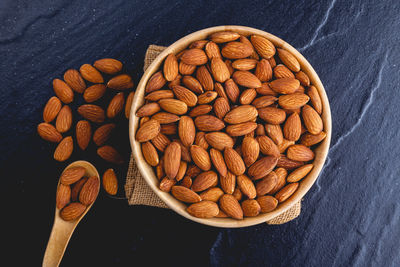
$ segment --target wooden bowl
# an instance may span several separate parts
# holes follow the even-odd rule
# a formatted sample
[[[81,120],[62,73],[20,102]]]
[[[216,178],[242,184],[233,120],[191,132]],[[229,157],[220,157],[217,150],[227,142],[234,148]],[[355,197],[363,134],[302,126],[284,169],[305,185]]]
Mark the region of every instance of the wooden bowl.
[[[307,60],[293,47],[281,39],[269,33],[253,28],[241,26],[218,26],[201,30],[188,35],[180,39],[171,45],[160,54],[152,63],[145,72],[140,81],[137,87],[130,114],[129,133],[132,150],[138,167],[143,177],[150,187],[156,194],[166,205],[179,214],[193,221],[203,224],[218,227],[230,228],[245,227],[262,223],[270,220],[285,212],[304,197],[316,180],[325,162],[329,148],[331,136],[331,113],[328,99],[323,86],[316,72]],[[263,36],[270,40],[276,47],[283,48],[290,52],[296,57],[300,64],[302,69],[309,77],[312,84],[317,88],[322,100],[323,108],[322,118],[324,125],[324,131],[328,134],[315,150],[314,168],[306,177],[302,179],[297,190],[289,199],[282,203],[272,212],[261,214],[255,217],[246,217],[242,220],[237,220],[230,218],[216,218],[204,219],[191,216],[186,210],[187,205],[174,198],[171,194],[159,190],[158,186],[159,182],[151,166],[147,164],[142,154],[140,143],[135,140],[135,135],[139,122],[139,118],[135,116],[136,112],[144,103],[144,97],[145,87],[152,74],[159,70],[166,56],[171,53],[176,54],[185,48],[194,41],[204,39],[212,33],[227,30],[235,31],[246,36],[253,34]]]

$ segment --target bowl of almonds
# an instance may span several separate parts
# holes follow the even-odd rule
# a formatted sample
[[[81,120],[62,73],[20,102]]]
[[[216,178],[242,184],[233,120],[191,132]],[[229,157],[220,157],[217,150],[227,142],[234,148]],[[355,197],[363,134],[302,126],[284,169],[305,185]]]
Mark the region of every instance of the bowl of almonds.
[[[201,30],[186,36],[172,44],[157,57],[145,72],[137,87],[130,114],[130,139],[133,153],[138,167],[145,180],[158,197],[177,213],[191,220],[204,224],[219,227],[244,227],[266,222],[282,214],[299,202],[311,188],[322,169],[328,153],[331,135],[331,116],[328,98],[319,77],[308,61],[294,48],[278,37],[257,29],[240,26],[219,26]]]

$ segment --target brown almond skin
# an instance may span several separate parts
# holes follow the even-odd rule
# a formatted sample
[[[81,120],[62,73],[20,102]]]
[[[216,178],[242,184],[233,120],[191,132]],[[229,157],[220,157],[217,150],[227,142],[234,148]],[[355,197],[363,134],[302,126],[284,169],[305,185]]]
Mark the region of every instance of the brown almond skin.
[[[215,115],[220,119],[223,119],[228,112],[230,111],[230,107],[228,99],[227,99],[223,97],[218,97],[215,101],[213,106]]]
[[[88,64],[84,64],[79,68],[80,73],[84,79],[92,83],[103,83],[104,81],[103,77],[98,70],[93,67],[92,65]]]
[[[299,185],[299,183],[290,183],[281,189],[275,196],[275,197],[279,202],[279,203],[283,202],[289,198],[290,196],[294,194],[297,189]]]
[[[294,170],[289,174],[287,178],[287,182],[297,182],[304,178],[312,169],[313,168],[313,164],[308,164],[303,166],[302,166]]]
[[[258,182],[257,181],[256,188],[257,196],[262,196],[270,193],[275,187],[278,181],[278,178],[275,172],[273,171],[271,171],[268,175],[263,178]]]
[[[71,185],[71,201],[73,202],[77,202],[79,199],[79,194],[82,187],[86,182],[88,178],[89,177],[83,177],[75,183]]]
[[[233,194],[234,191],[236,186],[236,176],[232,174],[232,173],[228,171],[226,176],[221,176],[220,179],[220,184],[221,188],[225,193],[229,194]]]
[[[67,205],[71,200],[71,189],[69,185],[59,184],[57,189],[56,198],[56,205],[57,209],[61,209]]]
[[[125,105],[125,116],[128,120],[130,116],[130,114],[131,108],[134,96],[134,92],[130,92],[127,97]]]
[[[196,117],[201,115],[205,115],[209,113],[212,109],[213,107],[211,105],[203,104],[204,105],[199,105],[195,107],[190,111],[188,115],[191,117]]]
[[[183,186],[172,186],[171,191],[172,195],[177,199],[183,202],[190,203],[196,203],[201,201],[202,199],[198,194],[190,189]]]
[[[286,139],[292,141],[296,141],[300,138],[301,134],[301,120],[299,115],[295,112],[296,113],[292,113],[287,119],[284,125],[283,130],[284,135]]]
[[[286,109],[295,109],[300,108],[306,104],[309,101],[310,97],[304,94],[298,93],[293,93],[295,94],[284,95],[280,96],[278,100],[279,105],[283,108]]]
[[[257,64],[256,68],[254,73],[257,78],[262,82],[266,82],[272,79],[272,69],[270,63],[265,59],[261,59]]]
[[[277,164],[278,160],[278,158],[271,156],[267,156],[260,159],[253,164],[248,168],[247,172],[254,180],[261,179],[261,178],[266,176],[267,175],[274,169]]]
[[[230,31],[220,31],[222,32],[217,32],[210,35],[209,39],[216,43],[221,43],[230,42],[235,40],[239,38],[240,36],[238,33]]]
[[[109,123],[104,125],[103,125],[96,129],[96,130],[93,135],[93,140],[96,145],[99,146],[103,145],[110,137],[113,130],[116,126],[114,123]]]
[[[230,78],[230,74],[229,70],[227,66],[224,62],[220,57],[215,57],[211,59],[211,71],[215,81],[223,83],[224,82],[228,79]]]
[[[202,50],[198,48],[193,48],[191,49],[187,49],[183,54],[180,59],[180,60],[186,64],[191,65],[202,65],[207,63],[208,59],[206,53]]]
[[[218,172],[221,176],[226,176],[228,172],[227,169],[227,167],[225,163],[224,158],[221,152],[222,151],[216,150],[218,149],[211,148],[209,152],[210,154],[210,158],[214,166]]]
[[[289,52],[283,49],[278,48],[277,50],[278,52],[279,57],[284,64],[290,69],[295,72],[299,72],[300,70],[300,65],[298,61],[295,56],[294,56]]]
[[[258,35],[252,35],[250,38],[251,42],[255,49],[262,58],[268,59],[274,56],[276,52],[275,46],[266,38]]]
[[[73,151],[73,141],[71,136],[67,136],[59,143],[54,152],[53,158],[58,161],[61,162],[62,162],[68,159],[71,155]]]
[[[240,91],[237,85],[233,79],[229,79],[225,82],[224,87],[227,97],[232,101],[230,102],[237,103],[240,93]]]
[[[121,71],[123,66],[123,64],[118,60],[110,58],[105,58],[97,60],[96,60],[93,65],[94,67],[104,73],[109,74],[115,74]]]
[[[217,216],[219,212],[219,208],[217,204],[214,202],[205,200],[197,203],[191,204],[186,210],[189,214],[195,217],[200,218],[211,218]]]
[[[257,194],[256,189],[254,185],[252,180],[245,175],[241,175],[237,176],[237,182],[238,186],[242,193],[248,197],[249,199],[253,199],[255,198]]]
[[[315,86],[310,86],[310,87],[307,92],[308,96],[310,97],[310,101],[316,112],[321,115],[322,111],[322,102],[319,94],[318,91]]]
[[[255,68],[258,62],[256,59],[251,59],[252,58],[248,59],[239,59],[232,62],[232,67],[238,70],[247,70],[247,71],[251,70]]]
[[[284,110],[278,108],[272,107],[263,107],[265,108],[258,109],[258,111],[259,117],[268,123],[273,124],[281,124],[285,121],[286,117],[286,114]]]
[[[111,169],[108,169],[104,172],[102,182],[103,189],[110,195],[116,195],[118,191],[118,180],[116,175],[113,169],[109,168]]]
[[[311,135],[313,134],[307,133],[303,134],[300,141],[303,145],[311,147],[310,146],[317,144],[326,138],[326,133],[322,131],[320,133],[316,135]]]
[[[71,221],[76,219],[80,217],[85,211],[86,210],[86,206],[78,202],[72,202],[63,208],[60,212],[60,216],[63,220],[67,221]]]
[[[277,206],[278,204],[278,200],[272,196],[266,195],[268,196],[262,196],[257,198],[256,201],[259,203],[261,210],[262,213],[265,213],[273,211]]]
[[[80,191],[79,196],[79,202],[87,206],[91,204],[96,200],[99,190],[100,183],[98,177],[93,176],[88,178],[88,179]]]
[[[185,102],[188,107],[193,107],[197,105],[198,99],[198,98],[195,93],[194,93],[190,90],[184,87],[179,85],[176,85],[172,87],[174,93],[177,98],[182,101]]]
[[[170,179],[167,177],[163,177],[165,178],[162,178],[159,185],[159,189],[162,191],[166,192],[170,192],[172,188],[176,183],[176,180],[174,179]]]
[[[283,141],[283,133],[280,125],[268,124],[266,124],[265,127],[265,131],[268,136],[276,143],[274,144],[280,145]]]
[[[224,194],[219,200],[220,208],[230,217],[240,220],[243,219],[243,211],[238,201],[234,196],[229,194]]]
[[[218,96],[218,93],[213,91],[208,91],[198,96],[198,104],[206,104],[210,103],[215,100]]]
[[[193,161],[198,167],[204,171],[207,171],[211,169],[211,160],[207,151],[203,148],[197,145],[193,145],[190,147],[190,151],[191,157]]]
[[[182,75],[192,75],[196,69],[196,67],[197,66],[193,65],[186,64],[181,61],[180,63],[179,61],[178,68],[178,73],[180,73]]]
[[[150,141],[146,141],[148,142],[141,143],[141,147],[143,155],[145,159],[148,164],[154,167],[158,165],[159,163],[159,157],[157,151]]]
[[[292,78],[281,78],[279,79],[273,80],[269,85],[271,89],[278,93],[283,94],[291,94],[295,92],[299,87],[300,86],[300,82],[296,79]]]
[[[182,82],[184,86],[192,91],[197,94],[200,94],[204,92],[203,86],[202,85],[195,77],[186,75],[187,76],[183,76],[182,81]]]
[[[180,115],[182,115],[186,113],[188,109],[187,104],[184,102],[180,100],[174,99],[162,99],[158,101],[158,103],[162,109],[173,114]]]
[[[234,192],[232,194],[237,201],[241,201],[242,197],[243,199],[243,194],[239,188],[237,186],[234,190]]]
[[[61,109],[62,105],[60,100],[55,96],[54,96],[49,99],[44,108],[43,115],[43,120],[48,123],[52,121],[56,118],[58,114]]]
[[[182,180],[180,184],[182,186],[187,187],[185,188],[190,188],[192,185],[192,178],[188,176],[185,176]]]
[[[165,79],[163,75],[162,71],[158,71],[152,75],[147,83],[145,90],[146,95],[147,94],[160,89],[165,85],[167,81]]]
[[[259,203],[256,200],[252,199],[247,199],[249,200],[244,200],[241,204],[242,209],[245,217],[254,217],[258,215],[261,211],[261,207]]]
[[[220,48],[219,47],[215,42],[211,41],[207,42],[204,48],[205,51],[209,60],[212,60],[214,58],[221,58]]]
[[[168,81],[172,81],[177,77],[178,73],[178,62],[176,56],[173,54],[169,54],[166,58],[164,62],[163,70],[165,79]]]
[[[68,105],[64,105],[58,114],[56,121],[56,128],[58,132],[63,133],[67,132],[71,127],[73,118],[72,117],[72,113],[71,109]]]
[[[323,124],[322,120],[320,116],[311,106],[307,105],[305,105],[302,109],[302,116],[304,124],[307,129],[310,133],[315,135],[320,133],[323,129]]]
[[[107,117],[110,118],[115,118],[123,109],[124,104],[125,100],[124,95],[122,92],[115,95],[110,102],[107,108]]]
[[[177,180],[175,181],[179,181],[182,180],[186,173],[187,167],[187,162],[181,160],[177,175],[176,175],[175,179]]]
[[[273,71],[274,73],[275,78],[279,79],[282,78],[295,78],[295,76],[291,70],[284,65],[280,64],[276,66]]]
[[[219,131],[225,127],[225,123],[216,117],[211,115],[202,115],[197,117],[196,118],[194,122],[195,122],[195,126],[196,126],[198,130],[207,132],[214,131]]]
[[[197,132],[196,134],[194,143],[207,150],[209,146],[209,145],[206,140],[205,137],[205,132]]]
[[[64,74],[63,78],[66,83],[71,87],[71,89],[78,93],[82,93],[84,92],[86,88],[86,84],[82,77],[78,71],[74,69],[68,69]]]
[[[226,114],[224,118],[224,121],[231,124],[237,124],[252,121],[257,118],[258,114],[257,110],[254,106],[250,105],[242,105],[233,109]]]
[[[292,160],[299,161],[309,161],[314,159],[314,152],[309,148],[303,145],[299,144],[295,145],[293,145],[288,148],[287,151],[287,157]]]
[[[159,112],[155,114],[150,118],[157,121],[161,124],[171,124],[178,121],[180,118],[178,115],[166,112]]]
[[[243,123],[226,126],[226,133],[231,136],[235,137],[236,136],[242,136],[250,133],[254,131],[257,127],[257,123],[253,122],[247,122]]]
[[[255,138],[251,137],[245,137],[242,142],[241,150],[242,150],[243,159],[247,167],[253,164],[257,159],[259,155],[260,148],[259,144]]]
[[[239,99],[240,104],[245,105],[249,104],[254,100],[257,95],[257,93],[255,89],[251,88],[244,90],[240,96]]]
[[[277,167],[281,167],[286,169],[287,170],[291,170],[299,167],[305,164],[303,163],[305,162],[292,160],[286,157],[286,155],[281,154],[281,156],[278,161],[277,163]]]
[[[300,81],[301,85],[305,86],[306,87],[310,86],[310,79],[306,73],[302,71],[300,71],[295,74],[296,79],[298,79]]]
[[[151,101],[157,101],[161,99],[169,98],[173,98],[174,96],[172,90],[158,90],[150,93],[145,96],[145,99]]]
[[[83,104],[85,105],[81,105],[78,109],[78,113],[83,117],[86,119],[95,123],[100,123],[104,122],[105,118],[105,113],[103,109],[99,106],[91,104]]]
[[[116,164],[123,164],[124,162],[124,161],[122,157],[116,149],[111,146],[107,145],[100,147],[97,150],[97,154],[103,159],[108,162]]]
[[[235,175],[242,175],[246,170],[245,164],[243,160],[239,154],[232,148],[226,147],[224,150],[224,158],[228,169]]]
[[[240,59],[248,57],[253,53],[253,48],[250,46],[241,42],[233,41],[234,42],[229,42],[222,48],[221,53],[223,57],[230,59]]]
[[[277,99],[276,97],[270,95],[266,95],[257,98],[253,100],[252,105],[256,107],[257,109],[266,107],[271,105],[274,104]]]
[[[280,152],[277,146],[273,141],[273,140],[266,136],[260,136],[256,137],[256,139],[259,144],[261,153],[279,158],[280,156]]]
[[[140,127],[136,133],[136,140],[139,142],[145,142],[150,140],[157,136],[160,132],[161,128],[160,123],[156,120],[152,119],[146,122],[141,126]]]
[[[90,142],[91,137],[92,135],[92,131],[91,126],[89,122],[85,120],[81,120],[76,124],[76,128],[75,130],[76,134],[76,138],[78,146],[83,150],[86,150]]]
[[[70,185],[76,182],[82,178],[85,174],[86,173],[86,169],[83,167],[73,167],[68,169],[63,172],[60,178],[60,182],[65,185]]]
[[[132,79],[130,75],[126,74],[121,74],[119,75],[114,77],[110,79],[107,83],[107,87],[112,89],[119,90],[124,90],[128,89],[133,88],[134,85]]]
[[[287,172],[288,174],[287,170],[281,167],[277,168],[274,171],[277,177],[277,182],[275,186],[269,193],[269,194],[273,194],[272,195],[279,191],[279,190],[285,186],[286,182]]]
[[[202,200],[206,200],[216,202],[218,202],[219,198],[225,193],[218,187],[212,187],[201,193],[200,196]]]
[[[138,117],[142,117],[151,116],[160,111],[160,107],[158,103],[154,102],[150,102],[150,103],[145,104],[138,109],[136,113],[137,118]]]
[[[189,146],[193,144],[195,138],[196,132],[195,126],[193,121],[191,117],[187,116],[182,116],[179,122],[178,126],[178,130],[179,136],[181,141],[184,146]]]
[[[103,84],[94,84],[86,89],[83,94],[83,97],[87,103],[91,103],[94,102],[99,99],[105,94],[106,90],[106,86]]]
[[[40,137],[45,140],[51,142],[59,143],[62,139],[62,135],[58,132],[54,126],[48,123],[40,123],[37,127],[37,131]]]
[[[262,86],[261,82],[255,75],[248,71],[235,71],[232,76],[234,81],[238,84],[244,87],[251,88],[258,88]]]
[[[223,132],[211,132],[205,134],[205,138],[208,144],[214,148],[222,151],[223,149],[224,151],[225,147],[233,147],[234,143],[233,139],[230,136]]]
[[[207,171],[199,174],[193,181],[193,183],[191,189],[196,192],[204,191],[205,190],[211,187],[213,187],[217,185],[218,181],[218,175],[213,171]]]
[[[277,96],[278,94],[278,93],[274,91],[270,88],[269,83],[262,83],[262,86],[258,88],[256,88],[257,93],[261,95],[266,95]]]
[[[174,141],[169,144],[165,150],[164,157],[164,169],[165,173],[169,179],[174,179],[176,176],[178,172],[180,164],[181,158],[181,145],[178,143]]]
[[[166,147],[171,143],[170,139],[165,135],[160,132],[157,136],[152,139],[151,141],[153,144],[159,151],[164,152]]]
[[[209,71],[206,66],[199,66],[196,72],[196,78],[200,83],[205,91],[210,91],[214,89],[214,82],[212,77]]]
[[[53,88],[56,95],[63,103],[68,104],[72,102],[74,98],[74,94],[72,89],[63,81],[59,79],[54,79],[53,82]]]

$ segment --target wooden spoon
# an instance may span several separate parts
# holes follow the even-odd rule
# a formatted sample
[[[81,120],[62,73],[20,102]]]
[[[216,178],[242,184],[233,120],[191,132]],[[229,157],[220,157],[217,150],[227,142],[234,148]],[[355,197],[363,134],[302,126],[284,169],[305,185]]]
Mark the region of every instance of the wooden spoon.
[[[83,214],[78,218],[72,221],[67,221],[63,220],[60,216],[60,210],[56,207],[54,223],[44,256],[43,263],[42,267],[48,267],[59,266],[60,263],[68,243],[76,227],[80,221],[89,210],[93,204],[88,206]],[[66,167],[64,171],[70,168],[75,167],[84,167],[86,170],[85,176],[90,177],[95,176],[99,179],[99,175],[97,169],[93,165],[86,161],[75,161]]]

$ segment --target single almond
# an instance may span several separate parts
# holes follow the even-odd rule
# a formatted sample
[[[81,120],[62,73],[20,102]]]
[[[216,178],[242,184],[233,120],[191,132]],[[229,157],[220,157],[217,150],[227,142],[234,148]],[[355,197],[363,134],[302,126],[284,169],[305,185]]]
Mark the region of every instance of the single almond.
[[[318,114],[321,114],[322,112],[322,102],[319,94],[318,91],[315,86],[310,86],[310,87],[307,92],[308,96],[310,97],[310,101],[315,110]]]
[[[194,65],[185,64],[185,63],[181,61],[178,65],[178,72],[182,75],[192,75],[196,69],[196,66]]]
[[[189,89],[195,93],[198,94],[200,94],[204,92],[202,84],[196,78],[192,76],[190,76],[186,75],[188,76],[183,76],[182,81],[183,85],[184,85]]]
[[[238,176],[237,177],[237,183],[240,190],[240,191],[250,199],[254,199],[255,198],[257,194],[256,189],[253,182],[250,178],[245,175],[240,175]]]
[[[124,93],[120,92],[113,97],[108,105],[107,110],[107,117],[110,118],[115,118],[123,109],[125,100],[124,95]]]
[[[227,126],[226,129],[226,133],[231,136],[242,136],[254,131],[257,127],[257,123],[253,122],[243,122],[245,123],[241,123]]]
[[[105,117],[105,113],[103,109],[99,106],[91,104],[83,104],[85,105],[81,105],[78,109],[78,113],[83,117],[86,119],[95,123],[101,123],[104,121]]]
[[[86,80],[92,83],[103,83],[104,81],[103,77],[99,71],[91,65],[89,64],[84,64],[80,67],[79,71],[82,77]]]
[[[74,94],[73,91],[70,86],[69,86],[63,81],[59,79],[54,79],[53,82],[53,88],[56,95],[63,103],[68,104],[72,102],[74,98]]]
[[[115,74],[121,71],[123,66],[123,64],[118,60],[110,58],[105,58],[97,60],[96,60],[93,65],[94,67],[104,73],[109,74]]]
[[[265,195],[267,196],[262,196],[257,198],[256,201],[259,203],[261,210],[262,213],[265,213],[273,211],[277,206],[278,204],[278,200],[272,196],[271,196]]]
[[[292,71],[285,66],[286,65],[278,64],[273,70],[274,75],[276,79],[285,78],[295,78],[295,76]]]
[[[257,182],[256,187],[257,196],[262,196],[268,194],[273,190],[276,185],[278,181],[278,178],[275,172],[273,171],[270,172],[270,173]]]
[[[110,137],[113,130],[116,126],[114,123],[109,123],[104,125],[103,125],[96,129],[96,130],[93,135],[93,139],[94,143],[98,146],[102,146]]]
[[[145,89],[145,93],[147,93],[147,94],[160,89],[166,84],[166,81],[163,75],[162,71],[158,71],[152,75],[148,81]]]
[[[148,141],[146,142],[141,143],[141,147],[144,159],[145,159],[148,164],[154,167],[158,165],[159,163],[159,157],[156,149],[152,144],[152,143]]]
[[[293,93],[295,94],[284,95],[280,96],[278,100],[279,105],[283,108],[286,109],[295,109],[300,108],[306,104],[309,100],[310,99],[307,95],[299,93]]]
[[[103,189],[110,195],[116,195],[118,190],[118,180],[114,170],[110,168],[105,171],[103,175],[102,182]]]
[[[254,73],[257,78],[262,82],[266,82],[272,79],[272,69],[270,63],[265,59],[261,59],[261,60],[257,62],[256,68]]]
[[[136,113],[136,116],[139,117],[144,117],[151,116],[156,113],[160,111],[160,107],[158,103],[154,102],[150,102],[150,103],[145,104],[138,109]]]
[[[227,97],[234,103],[236,103],[238,100],[240,93],[240,91],[237,85],[233,79],[228,79],[225,83],[225,89],[224,87]]]
[[[291,170],[299,167],[305,164],[301,161],[297,161],[290,159],[285,155],[281,154],[281,156],[278,161],[276,166],[279,167],[285,168],[287,170]]]
[[[294,170],[289,174],[286,181],[291,183],[293,182],[297,182],[304,178],[312,169],[313,168],[313,164],[306,164]]]
[[[207,132],[214,131],[218,131],[224,128],[225,126],[224,122],[217,118],[217,117],[210,115],[203,115],[196,117],[194,123],[195,121],[195,126],[196,126],[198,130]]]
[[[166,192],[170,192],[172,188],[172,185],[173,187],[176,183],[176,180],[174,179],[169,179],[168,177],[164,177],[160,182],[159,187],[160,190]]]
[[[245,105],[249,104],[256,98],[257,94],[256,90],[252,88],[251,88],[244,90],[241,94],[239,98],[239,102],[243,105]]]
[[[196,73],[196,77],[204,89],[204,90],[209,91],[214,89],[214,82],[212,77],[209,71],[206,66],[201,66],[197,69]]]
[[[266,135],[266,130],[263,125],[264,124],[260,124],[260,122],[257,126],[256,130],[255,131],[255,135],[258,136],[262,136]]]
[[[232,195],[237,201],[241,201],[242,197],[243,199],[243,194],[237,186],[234,190],[234,193],[233,191]]]
[[[232,75],[234,71],[234,68],[232,66],[232,61],[227,59],[224,61],[228,68],[230,73],[230,75]]]
[[[177,77],[178,73],[178,63],[177,59],[175,55],[171,53],[166,58],[164,62],[163,70],[165,79],[168,81],[172,81]]]
[[[53,158],[58,161],[62,162],[68,159],[71,155],[73,151],[73,140],[71,136],[68,136],[61,140],[61,141],[56,148],[54,152]]]
[[[219,198],[225,193],[218,187],[214,187],[210,188],[200,194],[201,199],[204,200],[209,201],[218,202]]]
[[[189,214],[195,217],[200,218],[211,218],[217,216],[219,212],[219,208],[217,204],[214,202],[204,200],[206,201],[201,201],[197,203],[191,204],[186,210]]]
[[[265,131],[268,136],[273,140],[275,144],[280,145],[283,141],[283,133],[280,125],[278,124],[265,124]]]
[[[278,147],[274,142],[274,141],[267,136],[260,136],[256,137],[256,139],[259,144],[261,153],[279,158],[280,156],[280,152]]]
[[[63,220],[68,221],[72,221],[78,218],[85,212],[86,208],[86,206],[78,202],[72,202],[64,207],[60,212],[60,216]]]
[[[179,136],[181,141],[184,146],[189,146],[193,144],[196,134],[196,129],[193,121],[191,117],[187,116],[182,116],[180,119],[178,126],[178,130]]]
[[[190,65],[201,65],[206,64],[208,60],[207,56],[203,50],[198,48],[194,48],[190,49],[187,49],[182,55],[180,59],[183,63]]]
[[[310,86],[310,79],[306,73],[302,71],[300,71],[295,74],[296,79],[298,79],[303,86],[308,87]]]
[[[78,71],[74,69],[68,69],[64,74],[63,78],[65,82],[69,85],[71,89],[78,93],[82,93],[84,92],[86,88],[86,84],[82,77]]]
[[[252,199],[247,199],[242,202],[241,205],[243,212],[244,216],[247,217],[254,217],[258,215],[261,211],[261,207],[259,203],[256,200]]]
[[[262,58],[268,59],[274,56],[276,52],[275,46],[266,38],[258,35],[252,35],[250,39],[251,39],[251,43],[252,43],[255,49]]]
[[[159,104],[162,109],[173,114],[180,115],[182,115],[186,113],[188,109],[188,107],[186,103],[180,100],[174,99],[162,99],[158,101]]]
[[[289,146],[290,148],[290,146],[295,144],[295,141],[291,141],[284,138],[283,138],[282,142],[278,146],[278,150],[279,148],[280,153],[284,153]]]
[[[67,132],[71,127],[72,125],[72,112],[69,106],[68,105],[64,105],[61,109],[57,116],[56,123],[56,128],[58,132],[63,133]]]
[[[228,68],[222,59],[218,57],[215,57],[211,59],[211,71],[214,78],[217,82],[221,82],[222,83],[226,81],[226,80],[230,78],[230,73]]]
[[[215,115],[220,119],[223,119],[228,112],[230,111],[230,107],[229,102],[226,98],[222,97],[218,97],[215,101],[213,106]]]
[[[180,118],[178,115],[169,113],[167,112],[159,112],[155,114],[150,118],[157,121],[161,124],[170,124],[178,121]]]
[[[207,151],[203,148],[197,145],[193,145],[190,147],[190,151],[191,157],[193,161],[198,167],[204,171],[207,171],[211,169],[211,160],[209,155]]]
[[[256,107],[257,109],[266,107],[271,105],[275,103],[275,102],[278,98],[275,97],[270,95],[266,95],[254,99],[252,103],[252,105]]]
[[[301,136],[301,141],[300,139],[301,144],[305,145],[306,146],[311,146],[316,144],[320,142],[325,139],[326,135],[326,133],[322,131],[320,133],[315,135],[308,133],[306,133]]]
[[[232,194],[234,192],[236,185],[236,176],[230,172],[228,171],[226,176],[221,176],[220,179],[220,184],[221,188],[224,192],[228,194]]]
[[[273,69],[277,64],[276,63],[276,61],[274,57],[273,57],[272,57],[268,59],[268,61],[270,64]]]
[[[62,105],[60,100],[55,96],[54,96],[49,99],[44,108],[43,115],[43,120],[48,123],[52,121],[56,118],[58,114],[61,109]]]
[[[308,105],[305,105],[302,109],[302,116],[304,124],[307,129],[310,133],[315,135],[320,133],[323,129],[323,124],[322,120],[320,116],[316,111],[315,109]]]
[[[37,131],[40,137],[45,140],[48,141],[57,143],[61,141],[62,140],[62,136],[56,129],[52,124],[47,123],[43,122],[45,123],[40,123],[37,127]]]
[[[82,178],[78,180],[78,181],[71,185],[71,200],[72,202],[76,202],[79,201],[79,194],[81,189],[86,182],[88,178],[89,177],[82,177]]]
[[[180,185],[185,187],[187,188],[191,188],[192,184],[192,178],[188,176],[185,176],[181,181]]]
[[[218,149],[211,148],[209,154],[210,152],[210,157],[213,164],[215,168],[221,176],[226,176],[228,171],[227,172],[227,167],[222,154],[221,151],[217,150]]]
[[[85,150],[88,146],[89,145],[92,133],[90,122],[89,122],[85,120],[81,120],[77,122],[75,130],[76,134],[77,143],[79,147],[83,150]]]
[[[56,196],[56,207],[61,210],[63,208],[68,204],[71,202],[71,188],[69,185],[59,184],[57,189]]]
[[[171,191],[172,195],[177,199],[183,202],[190,203],[196,203],[201,201],[202,199],[198,194],[190,189],[183,186],[178,186],[174,185],[176,186],[172,186]]]
[[[270,87],[268,83],[262,83],[262,86],[258,88],[256,88],[257,93],[261,95],[268,95],[277,96],[278,94],[277,92],[273,91]]]
[[[130,116],[130,112],[133,101],[134,96],[134,92],[130,92],[127,97],[125,105],[125,116],[128,120]]]
[[[283,202],[288,199],[288,198],[294,194],[297,189],[299,185],[299,183],[290,183],[281,189],[275,196],[275,197],[279,202],[279,203]]]
[[[209,39],[216,43],[224,43],[233,41],[239,38],[240,36],[238,33],[230,31],[220,31],[222,32],[217,32],[210,35]]]
[[[204,191],[205,190],[212,187],[216,186],[218,182],[218,175],[213,171],[207,171],[199,174],[193,181],[193,183],[191,189],[196,192]]]
[[[246,166],[249,166],[253,164],[257,159],[259,155],[260,148],[259,144],[255,138],[251,137],[245,137],[242,142],[241,150],[242,150],[243,159],[245,163]]]
[[[232,148],[228,147],[225,147],[224,152],[224,159],[228,169],[231,172],[235,175],[242,175],[246,170],[245,164],[243,160],[239,154]]]
[[[273,189],[269,191],[269,194],[273,194],[272,195],[279,191],[280,189],[284,187],[286,183],[287,171],[285,168],[279,167],[280,168],[276,168],[274,171],[276,175],[277,181],[276,179],[276,184]]]
[[[267,157],[263,157],[254,163],[249,167],[247,172],[254,180],[261,179],[261,178],[266,176],[267,175],[274,169],[277,164],[278,160],[278,158],[273,156],[265,156]]]
[[[108,162],[116,164],[123,164],[124,162],[123,158],[117,150],[111,146],[107,145],[105,145],[103,146],[98,148],[97,150],[97,154],[103,159]]]
[[[208,41],[206,40],[197,40],[193,42],[189,45],[189,48],[197,48],[202,49],[204,48]]]
[[[164,152],[166,147],[171,143],[170,139],[165,135],[160,132],[157,136],[152,139],[151,141],[153,144],[159,151]]]
[[[164,157],[164,169],[165,173],[169,179],[174,179],[176,176],[178,172],[181,160],[181,145],[178,143],[174,141],[169,144],[165,150]]]
[[[186,162],[182,160],[181,160],[177,175],[176,174],[175,180],[177,181],[181,181],[184,177],[186,173],[187,167],[187,162]]]
[[[222,48],[221,53],[225,58],[232,59],[240,59],[248,57],[253,53],[253,48],[250,46],[241,42],[233,41],[234,42],[229,42]]]
[[[86,169],[83,167],[71,167],[73,168],[68,168],[68,169],[64,171],[60,177],[60,183],[64,184],[65,185],[70,185],[76,182],[82,178],[85,174],[86,173]]]
[[[98,177],[94,176],[92,176],[88,178],[88,179],[82,187],[79,194],[79,202],[87,206],[93,203],[96,199],[99,191],[99,187],[100,185]]]
[[[87,103],[90,103],[95,101],[99,99],[105,94],[106,90],[106,86],[103,84],[94,84],[86,89],[84,92],[83,97]]]
[[[166,135],[173,135],[177,134],[178,130],[177,131],[178,127],[176,123],[171,123],[169,124],[161,124],[160,134],[161,133],[162,133]]]
[[[232,138],[227,134],[223,132],[211,132],[205,134],[205,138],[208,144],[212,147],[216,149],[221,151],[228,147],[232,148],[234,144],[234,142]]]
[[[177,98],[185,103],[188,107],[192,107],[196,106],[197,102],[198,102],[198,98],[195,93],[194,93],[190,90],[182,86],[177,85],[172,87],[173,89],[173,91],[176,97]]]
[[[309,148],[305,146],[300,144],[290,146],[287,150],[287,157],[292,160],[299,161],[309,161],[314,159],[314,152]]]
[[[278,48],[277,50],[278,52],[279,57],[284,64],[291,70],[295,72],[299,72],[300,70],[300,65],[296,57],[289,52],[283,49]]]
[[[196,117],[202,115],[208,114],[211,111],[213,107],[211,105],[205,104],[201,104],[203,105],[198,105],[192,109],[191,110],[188,115],[191,117]]]
[[[257,118],[258,114],[257,110],[254,106],[250,105],[242,105],[233,109],[225,115],[224,120],[226,122],[232,124],[237,124],[245,122],[252,121]]]
[[[107,87],[112,89],[119,90],[124,90],[128,89],[133,88],[134,85],[131,76],[127,74],[121,74],[119,75],[114,77],[110,79],[107,83]]]
[[[255,75],[248,71],[244,71],[238,70],[239,71],[235,71],[232,76],[234,81],[238,84],[245,87],[252,88],[258,88],[262,86],[261,82]]]
[[[205,46],[205,48],[204,48],[208,58],[211,60],[214,58],[221,58],[221,55],[219,47],[215,42],[211,41],[209,41]]]
[[[292,78],[278,78],[280,79],[273,80],[269,85],[271,89],[280,94],[291,94],[293,93],[299,88],[300,84],[299,80]]]
[[[266,107],[259,109],[258,110],[259,117],[266,122],[272,124],[281,124],[285,121],[286,117],[286,114],[284,110],[275,107],[271,107],[270,106]]]
[[[151,101],[157,101],[161,99],[169,98],[173,98],[174,96],[174,92],[173,94],[172,90],[156,90],[158,91],[154,91],[145,96],[145,99]]]
[[[292,141],[296,141],[300,138],[301,132],[301,120],[299,115],[297,114],[299,113],[294,112],[288,117],[284,125],[283,130],[284,135],[286,139]]]
[[[239,59],[232,62],[232,67],[238,70],[247,70],[245,71],[251,70],[255,68],[258,62],[257,60],[253,59],[249,58],[251,59]]]
[[[243,211],[237,199],[232,195],[228,194],[224,194],[224,195],[220,197],[219,201],[220,207],[228,216],[233,218],[236,219],[243,219]]]
[[[195,138],[194,142],[197,146],[198,145],[206,150],[208,149],[209,145],[206,140],[205,137],[205,132],[197,132]]]

